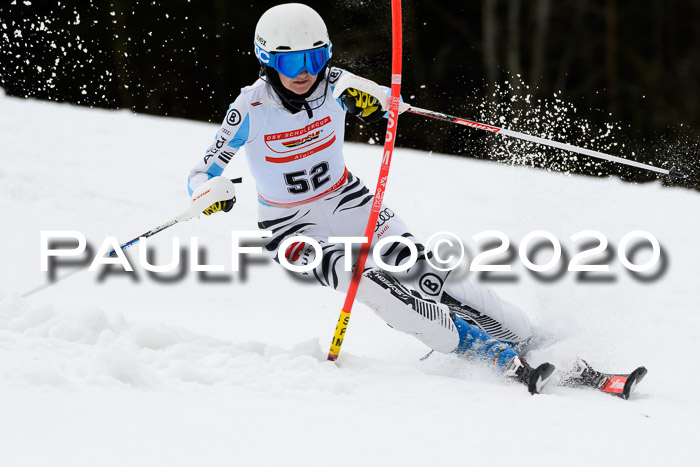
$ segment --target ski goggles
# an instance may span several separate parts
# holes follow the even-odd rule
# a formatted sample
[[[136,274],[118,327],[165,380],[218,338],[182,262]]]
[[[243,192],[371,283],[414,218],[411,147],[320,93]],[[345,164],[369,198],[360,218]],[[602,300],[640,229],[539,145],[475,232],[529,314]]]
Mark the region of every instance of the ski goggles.
[[[299,51],[287,52],[278,52],[270,53],[259,47],[256,42],[255,47],[256,55],[259,61],[264,64],[271,67],[288,78],[296,78],[301,72],[306,71],[313,75],[317,75],[324,67],[332,55],[332,44],[319,48]]]

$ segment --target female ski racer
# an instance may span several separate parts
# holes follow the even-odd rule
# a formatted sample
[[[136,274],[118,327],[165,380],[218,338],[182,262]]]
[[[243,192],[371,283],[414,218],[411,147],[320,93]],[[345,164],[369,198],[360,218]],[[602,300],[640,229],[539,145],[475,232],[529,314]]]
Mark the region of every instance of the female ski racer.
[[[188,187],[190,194],[210,178],[221,175],[231,158],[244,146],[249,166],[257,186],[259,228],[273,232],[265,241],[264,248],[278,263],[281,254],[291,265],[309,265],[318,254],[311,245],[299,240],[283,251],[278,247],[286,239],[300,235],[315,239],[322,248],[322,260],[312,271],[300,274],[311,276],[320,284],[344,292],[348,289],[352,273],[345,270],[345,243],[329,242],[329,237],[363,237],[373,196],[358,177],[347,169],[343,155],[345,116],[347,112],[370,124],[382,120],[385,114],[375,96],[349,86],[337,100],[332,97],[335,85],[344,75],[346,84],[363,81],[345,70],[331,66],[332,45],[324,22],[318,13],[306,5],[292,3],[275,6],[261,16],[255,30],[254,51],[260,65],[259,79],[245,88],[230,106],[214,141],[189,174]],[[511,348],[531,336],[530,321],[522,310],[471,282],[450,278],[449,273],[433,269],[426,262],[432,256],[411,234],[399,216],[384,204],[372,242],[388,236],[402,236],[417,245],[418,260],[407,272],[389,273],[374,264],[370,254],[356,298],[371,308],[394,329],[413,335],[433,350],[473,355],[486,359],[506,374],[528,385],[530,392],[537,392],[555,368],[547,363],[534,370]],[[383,247],[379,255],[385,264],[400,266],[412,255],[407,245],[397,242]],[[228,212],[235,203],[234,199],[213,204],[203,213]]]

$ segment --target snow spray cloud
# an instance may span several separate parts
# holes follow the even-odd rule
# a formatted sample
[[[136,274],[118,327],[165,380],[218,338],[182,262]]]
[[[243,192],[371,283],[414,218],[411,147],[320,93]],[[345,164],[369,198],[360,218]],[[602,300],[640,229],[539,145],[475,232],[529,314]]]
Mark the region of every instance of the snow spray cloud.
[[[418,261],[420,251],[426,250],[432,253],[423,257],[434,271],[487,274],[493,281],[509,277],[521,266],[539,280],[547,282],[563,278],[568,273],[576,273],[578,282],[614,281],[611,266],[615,261],[640,281],[650,282],[662,278],[668,266],[668,259],[661,244],[653,234],[640,230],[628,232],[620,238],[615,249],[603,233],[593,230],[576,232],[563,242],[550,232],[543,230],[531,231],[515,244],[505,233],[495,230],[487,230],[473,235],[468,246],[454,233],[438,232],[430,236],[424,245],[418,245],[403,236],[387,236],[372,243],[371,260],[375,266],[391,273],[409,271]],[[97,249],[88,244],[86,237],[79,231],[42,231],[40,242],[40,266],[42,272],[48,272],[50,280],[54,280],[58,268],[80,265],[94,272],[106,267],[121,268],[123,272],[135,272],[134,268],[115,237],[107,237]],[[206,264],[206,251],[201,248],[198,237],[188,238],[189,248],[181,248],[184,243],[179,237],[172,237],[172,250],[168,264],[155,265],[153,259],[153,250],[145,237],[139,242],[138,265],[150,274],[180,273],[175,276],[180,279],[185,277],[187,271],[201,273],[223,273],[228,271],[223,264]],[[308,236],[299,235],[284,239],[279,245],[277,259],[280,265],[294,273],[308,274],[320,265],[323,259],[323,248],[320,242]],[[249,255],[267,256],[260,245],[251,246],[243,242],[259,241],[272,235],[272,231],[231,231],[229,272],[239,272],[246,267]],[[330,237],[327,241],[344,247],[343,270],[351,273],[357,250],[368,239],[364,237]],[[382,260],[382,251],[397,243],[404,245],[410,253],[399,265],[388,264]]]
[[[512,130],[619,156],[656,166],[673,167],[684,167],[684,173],[695,174],[700,166],[700,143],[697,138],[697,133],[682,124],[667,129],[664,133],[650,137],[643,135],[631,136],[632,127],[612,120],[615,116],[611,113],[604,115],[610,121],[603,123],[594,123],[583,115],[592,112],[600,114],[600,110],[579,111],[573,103],[567,101],[560,90],[544,97],[537,89],[525,84],[521,75],[513,75],[507,82],[490,84],[488,99],[478,98],[473,110],[478,120]],[[615,174],[624,179],[636,181],[655,180],[655,175],[642,173],[636,170],[530,142],[512,138],[489,138],[487,150],[489,158],[505,164],[531,166],[567,174],[578,173],[599,176]],[[698,175],[692,175],[689,179],[682,181],[664,180],[664,184],[698,187]]]

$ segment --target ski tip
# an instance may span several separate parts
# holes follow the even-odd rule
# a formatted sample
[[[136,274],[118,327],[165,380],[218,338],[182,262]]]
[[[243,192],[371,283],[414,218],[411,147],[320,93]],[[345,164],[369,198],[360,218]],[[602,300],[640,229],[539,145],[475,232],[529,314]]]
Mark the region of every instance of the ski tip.
[[[530,377],[528,385],[528,389],[531,394],[539,394],[542,389],[547,383],[551,378],[555,369],[554,365],[550,363],[543,363],[535,369]]]
[[[625,383],[621,397],[625,400],[629,399],[631,393],[638,383],[641,382],[647,373],[647,369],[642,366],[634,370],[628,377]]]

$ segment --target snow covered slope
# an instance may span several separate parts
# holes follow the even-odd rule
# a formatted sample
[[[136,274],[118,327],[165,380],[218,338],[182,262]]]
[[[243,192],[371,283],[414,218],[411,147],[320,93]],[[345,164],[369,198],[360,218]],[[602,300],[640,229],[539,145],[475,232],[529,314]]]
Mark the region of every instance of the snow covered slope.
[[[162,262],[170,255],[170,238],[198,236],[208,264],[223,264],[227,269],[204,280],[189,270],[167,283],[138,269],[130,274],[80,273],[25,300],[19,295],[48,279],[39,269],[40,230],[79,230],[96,246],[108,235],[125,241],[179,214],[187,206],[186,174],[216,133],[213,125],[0,96],[0,210],[3,214],[0,277],[0,466],[63,466],[400,465],[686,465],[694,462],[699,410],[695,344],[700,338],[698,279],[699,194],[654,184],[635,186],[612,179],[581,178],[399,149],[395,154],[386,200],[421,239],[439,231],[452,231],[465,241],[471,259],[478,250],[471,236],[486,230],[501,230],[517,245],[528,232],[545,229],[557,236],[569,258],[579,250],[569,236],[583,230],[600,230],[610,242],[609,254],[594,258],[611,265],[610,272],[582,282],[574,272],[543,281],[527,270],[515,254],[511,279],[486,283],[500,294],[525,308],[538,327],[542,346],[527,355],[533,364],[549,359],[563,369],[579,354],[601,371],[630,371],[643,363],[650,372],[631,400],[624,401],[592,391],[553,387],[538,397],[476,363],[445,354],[419,360],[428,350],[416,340],[391,330],[367,308],[357,305],[338,365],[324,361],[344,296],[298,283],[264,256],[248,261],[245,274],[230,273],[230,231],[256,229],[256,194],[242,153],[233,160],[225,175],[244,177],[233,212],[178,225],[151,240]],[[616,253],[621,237],[632,230],[648,230],[662,243],[662,266],[651,279],[641,280],[622,267]],[[347,145],[348,168],[374,187],[381,151],[379,146]],[[643,248],[633,260],[642,264],[650,254]],[[545,249],[536,262],[546,262],[550,253]],[[470,280],[486,279],[469,272]],[[136,262],[138,249],[128,255]]]

